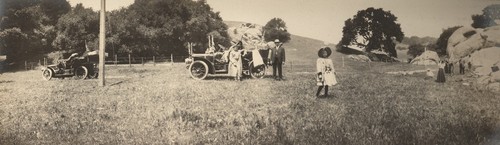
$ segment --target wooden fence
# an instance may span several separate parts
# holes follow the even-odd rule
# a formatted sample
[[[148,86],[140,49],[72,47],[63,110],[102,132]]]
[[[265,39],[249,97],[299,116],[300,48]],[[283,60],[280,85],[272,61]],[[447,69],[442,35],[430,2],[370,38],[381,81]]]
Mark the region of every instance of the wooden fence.
[[[108,65],[129,65],[130,67],[134,65],[146,65],[146,64],[155,66],[158,64],[168,64],[179,63],[183,63],[185,58],[189,57],[187,56],[176,56],[172,55],[167,57],[163,56],[155,56],[145,57],[133,56],[129,55],[128,57],[119,57],[117,56],[109,57],[105,59],[105,64]],[[41,67],[45,67],[49,65],[54,64],[53,62],[49,62],[49,59],[45,58],[44,58],[37,61],[24,61],[24,69],[27,70],[33,70],[38,69]],[[98,63],[98,60],[94,62]]]

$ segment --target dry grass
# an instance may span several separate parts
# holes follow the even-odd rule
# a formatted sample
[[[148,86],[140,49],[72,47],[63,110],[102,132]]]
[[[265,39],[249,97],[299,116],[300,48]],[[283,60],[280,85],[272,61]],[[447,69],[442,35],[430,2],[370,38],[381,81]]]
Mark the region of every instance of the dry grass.
[[[286,43],[288,63],[285,67],[286,81],[274,81],[269,78],[261,79],[247,79],[238,83],[228,77],[220,76],[201,81],[190,79],[183,64],[148,66],[137,65],[131,68],[124,66],[107,66],[107,87],[97,87],[97,80],[62,80],[42,81],[40,71],[5,73],[0,76],[0,144],[242,144],[437,144],[498,144],[500,140],[500,108],[500,99],[497,93],[465,87],[456,82],[438,84],[424,78],[423,73],[407,76],[389,75],[384,72],[394,71],[427,69],[427,67],[396,63],[358,63],[345,58],[345,67],[342,67],[341,55],[335,53],[332,57],[338,72],[339,85],[331,88],[332,96],[325,98],[315,98],[314,72],[316,52],[307,49],[321,47],[320,43],[309,39],[300,39],[300,42]]]
[[[357,64],[346,59],[346,67],[340,67],[339,56],[334,56],[340,84],[330,89],[333,95],[326,98],[314,98],[315,88],[312,72],[314,66],[310,64],[295,64],[293,69],[285,65],[287,81],[274,81],[269,78],[259,79],[247,79],[241,82],[235,82],[230,78],[222,76],[209,78],[204,81],[196,81],[189,78],[183,65],[140,66],[131,68],[127,67],[108,67],[107,87],[97,87],[97,80],[62,80],[42,81],[39,71],[4,73],[0,78],[0,144],[242,144],[434,144],[500,144],[499,128],[500,124],[500,100],[498,93],[469,88],[454,82],[439,84],[424,79],[422,74],[407,76],[388,75],[383,72],[406,69],[421,69],[402,64],[370,63]]]

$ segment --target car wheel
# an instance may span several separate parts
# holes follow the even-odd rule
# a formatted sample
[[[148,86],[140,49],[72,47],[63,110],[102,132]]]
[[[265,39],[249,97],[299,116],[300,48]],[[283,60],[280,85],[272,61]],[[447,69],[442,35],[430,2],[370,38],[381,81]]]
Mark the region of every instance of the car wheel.
[[[42,77],[46,80],[48,81],[49,79],[50,81],[53,76],[53,71],[50,69],[45,69],[42,73]]]
[[[207,64],[205,62],[201,61],[194,61],[189,67],[190,74],[192,78],[199,80],[203,80],[208,74],[209,69]]]
[[[85,66],[81,66],[76,68],[74,74],[75,72],[75,78],[79,80],[81,79],[81,80],[85,79],[88,75],[88,70]]]
[[[252,78],[262,78],[264,77],[266,72],[266,68],[265,65],[260,65],[256,67],[253,66],[253,63],[250,63],[249,66],[250,70],[249,68],[250,76],[251,74]]]
[[[94,79],[98,78],[98,74],[99,72],[97,68],[95,68],[89,72],[88,78],[90,79]]]

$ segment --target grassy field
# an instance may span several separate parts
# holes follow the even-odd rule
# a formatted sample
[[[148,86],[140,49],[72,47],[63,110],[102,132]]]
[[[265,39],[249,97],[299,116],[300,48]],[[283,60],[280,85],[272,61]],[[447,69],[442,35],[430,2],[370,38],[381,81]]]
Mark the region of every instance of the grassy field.
[[[331,96],[317,99],[314,95],[317,88],[314,81],[315,50],[302,51],[301,47],[289,46],[288,56],[289,62],[285,67],[286,81],[275,81],[270,78],[258,79],[246,79],[240,82],[232,81],[230,77],[220,76],[211,77],[203,81],[196,81],[190,78],[183,64],[148,66],[107,66],[107,87],[97,87],[97,80],[87,80],[57,79],[49,81],[42,80],[40,71],[31,71],[0,74],[0,144],[385,144],[500,144],[500,95],[497,93],[461,85],[458,78],[452,76],[446,84],[439,84],[430,79],[424,79],[424,74],[403,75],[390,75],[384,72],[393,71],[426,69],[422,66],[417,67],[399,63],[358,63],[346,59],[343,68],[341,54],[333,54],[333,58],[338,74],[339,85],[330,88]]]

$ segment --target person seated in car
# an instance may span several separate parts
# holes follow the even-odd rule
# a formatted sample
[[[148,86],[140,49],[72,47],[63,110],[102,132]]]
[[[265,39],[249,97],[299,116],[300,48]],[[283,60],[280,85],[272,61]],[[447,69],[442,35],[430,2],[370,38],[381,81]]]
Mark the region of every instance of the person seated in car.
[[[69,64],[71,64],[71,63],[78,54],[79,53],[74,53],[66,59],[60,60],[59,63],[60,67],[65,68],[69,68]]]

